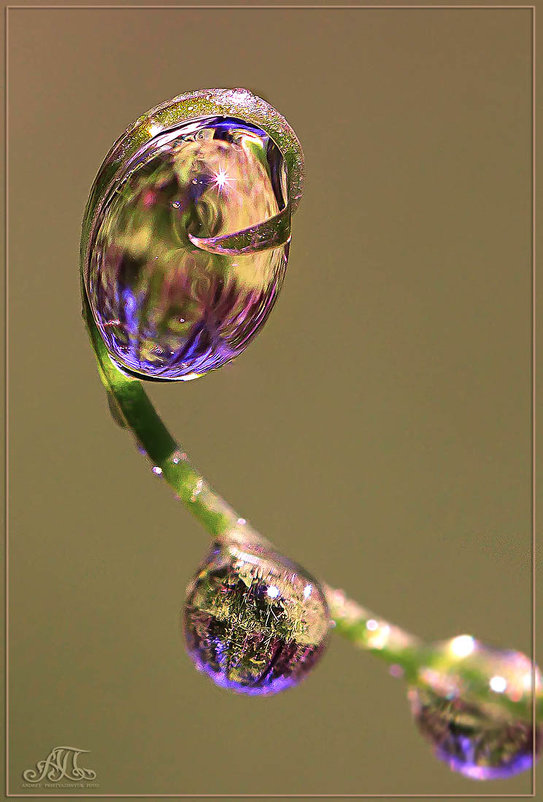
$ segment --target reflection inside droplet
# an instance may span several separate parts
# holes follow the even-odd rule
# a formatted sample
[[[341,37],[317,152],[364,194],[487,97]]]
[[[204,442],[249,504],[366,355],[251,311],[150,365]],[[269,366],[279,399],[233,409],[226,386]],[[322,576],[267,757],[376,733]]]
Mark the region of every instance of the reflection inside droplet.
[[[255,544],[242,546],[215,544],[189,588],[184,613],[184,629],[188,652],[199,669],[203,671],[218,685],[242,693],[254,695],[272,694],[297,684],[304,678],[320,657],[325,647],[329,629],[329,613],[321,587],[301,567],[278,554]],[[304,592],[309,578],[313,590],[309,597]]]

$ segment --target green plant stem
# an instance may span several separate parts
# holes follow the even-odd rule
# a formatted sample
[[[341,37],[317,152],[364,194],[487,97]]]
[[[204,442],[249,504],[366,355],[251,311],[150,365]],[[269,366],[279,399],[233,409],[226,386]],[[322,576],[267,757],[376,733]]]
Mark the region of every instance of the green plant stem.
[[[120,424],[132,432],[141,450],[147,454],[156,472],[160,473],[178,497],[215,539],[249,541],[270,544],[229,506],[221,496],[210,487],[203,477],[190,463],[186,455],[164,425],[138,380],[123,373],[112,362],[91,314],[86,297],[83,291],[83,314],[98,365],[101,378],[108,395],[114,416]],[[443,652],[372,613],[357,603],[347,598],[343,592],[323,584],[336,632],[342,635],[359,647],[372,652],[389,664],[394,675],[401,676],[410,684],[423,683],[421,672],[436,666],[441,671],[453,668],[444,664]],[[531,720],[533,713],[532,696],[529,692],[517,701],[513,701],[504,694],[496,694],[489,687],[489,674],[456,664],[453,671],[465,684],[471,697],[478,701],[491,703],[493,707],[518,719]],[[538,720],[543,712],[543,700],[539,696],[536,707]]]

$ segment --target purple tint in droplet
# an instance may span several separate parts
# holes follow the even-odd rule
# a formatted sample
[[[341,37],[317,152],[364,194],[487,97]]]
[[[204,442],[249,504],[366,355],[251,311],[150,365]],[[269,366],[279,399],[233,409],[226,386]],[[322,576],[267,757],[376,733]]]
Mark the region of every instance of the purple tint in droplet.
[[[408,693],[413,715],[421,734],[433,745],[435,755],[452,769],[472,779],[485,780],[507,778],[530,768],[533,762],[533,746],[535,737],[536,755],[541,751],[541,733],[538,727],[535,732],[529,722],[517,721],[483,703],[468,702],[457,696],[447,698],[438,694],[429,687],[411,687]]]

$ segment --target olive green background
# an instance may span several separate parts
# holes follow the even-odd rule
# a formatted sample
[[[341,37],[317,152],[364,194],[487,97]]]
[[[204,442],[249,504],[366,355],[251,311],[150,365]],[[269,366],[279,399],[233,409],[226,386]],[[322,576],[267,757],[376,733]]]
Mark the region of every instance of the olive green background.
[[[207,546],[207,535],[174,498],[111,418],[80,316],[78,257],[80,221],[91,181],[110,145],[131,121],[148,108],[187,89],[244,86],[265,97],[285,115],[302,141],[307,163],[306,191],[295,218],[289,268],[281,299],[261,335],[235,363],[195,383],[151,386],[149,393],[193,460],[217,489],[284,552],[382,615],[431,640],[468,632],[486,641],[531,652],[530,474],[531,14],[529,10],[128,9],[11,10],[9,22],[9,135],[10,733],[10,793],[25,793],[21,774],[61,744],[91,750],[80,764],[96,770],[101,794],[528,794],[531,775],[480,785],[454,774],[436,760],[412,724],[403,685],[376,659],[335,636],[320,665],[304,685],[273,698],[244,698],[219,689],[195,671],[184,651],[177,624],[185,586]]]

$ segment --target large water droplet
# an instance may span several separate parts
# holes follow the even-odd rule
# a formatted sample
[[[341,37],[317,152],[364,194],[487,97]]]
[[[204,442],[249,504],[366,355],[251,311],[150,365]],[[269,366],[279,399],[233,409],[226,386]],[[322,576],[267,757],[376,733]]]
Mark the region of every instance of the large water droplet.
[[[85,285],[93,316],[112,358],[123,369],[144,378],[189,380],[217,368],[241,353],[265,322],[281,288],[287,263],[290,220],[285,162],[279,148],[261,128],[233,117],[208,116],[157,132],[125,165],[107,192],[92,227]]]
[[[533,675],[531,664],[526,656],[518,652],[492,649],[479,643],[469,636],[464,635],[438,645],[444,662],[421,672],[421,684],[410,688],[408,694],[413,715],[421,733],[433,745],[435,755],[453,770],[473,779],[484,780],[506,778],[530,768],[533,763],[534,738],[537,755],[541,751],[541,728],[534,729],[530,722],[518,719],[490,698],[483,700],[476,698],[463,676],[475,670],[488,676],[488,688],[497,696],[504,694],[512,701],[531,698],[531,688],[535,679],[536,693],[540,686],[540,677],[538,669]]]
[[[215,543],[189,587],[183,617],[187,648],[198,669],[202,670],[218,685],[242,693],[257,695],[272,694],[298,684],[308,673],[323,653],[329,629],[329,612],[323,593],[318,582],[297,565],[284,557],[261,546]],[[311,594],[307,593],[307,586],[311,584]]]

